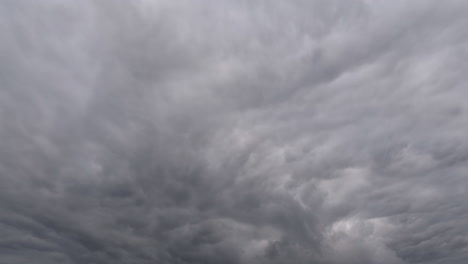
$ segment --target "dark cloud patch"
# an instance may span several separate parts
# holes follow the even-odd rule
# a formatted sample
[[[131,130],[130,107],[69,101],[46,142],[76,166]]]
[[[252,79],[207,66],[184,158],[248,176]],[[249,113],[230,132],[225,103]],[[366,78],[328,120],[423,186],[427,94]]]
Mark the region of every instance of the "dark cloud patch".
[[[93,1],[5,1],[0,6],[0,263],[246,263],[401,264],[408,263],[451,264],[464,263],[468,253],[467,197],[468,119],[466,103],[467,7],[466,1],[288,1]]]

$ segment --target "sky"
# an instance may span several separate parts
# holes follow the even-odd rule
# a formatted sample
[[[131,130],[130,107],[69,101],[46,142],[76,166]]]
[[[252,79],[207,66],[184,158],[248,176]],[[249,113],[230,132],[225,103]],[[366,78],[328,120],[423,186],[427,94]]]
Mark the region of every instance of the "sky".
[[[468,60],[468,0],[139,0],[1,0],[0,13],[0,264],[318,264],[464,264],[468,258]]]

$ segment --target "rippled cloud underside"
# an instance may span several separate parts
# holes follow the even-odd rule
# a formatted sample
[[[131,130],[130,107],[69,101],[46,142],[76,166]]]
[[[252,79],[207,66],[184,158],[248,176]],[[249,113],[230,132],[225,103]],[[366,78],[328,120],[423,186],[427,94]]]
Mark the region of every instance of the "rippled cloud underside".
[[[272,0],[1,0],[0,5],[0,264],[322,264],[465,264],[468,255],[468,0],[294,0],[290,1]]]

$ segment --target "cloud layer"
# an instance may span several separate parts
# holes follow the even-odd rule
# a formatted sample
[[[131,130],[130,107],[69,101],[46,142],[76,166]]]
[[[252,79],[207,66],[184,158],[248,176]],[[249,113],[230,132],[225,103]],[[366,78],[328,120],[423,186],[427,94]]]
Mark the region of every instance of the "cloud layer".
[[[468,257],[468,89],[468,2],[463,0],[367,1],[323,0],[265,1],[201,0],[185,1],[141,0],[135,1],[5,0],[0,3],[0,213],[0,263],[93,263],[248,264],[252,263],[383,264],[462,264]]]

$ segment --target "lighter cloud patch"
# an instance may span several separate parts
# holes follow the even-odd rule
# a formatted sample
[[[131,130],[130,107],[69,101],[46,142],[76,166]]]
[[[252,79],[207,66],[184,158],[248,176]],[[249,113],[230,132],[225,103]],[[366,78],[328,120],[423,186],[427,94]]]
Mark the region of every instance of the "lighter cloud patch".
[[[332,224],[325,233],[325,240],[331,248],[331,258],[335,263],[358,263],[362,262],[379,263],[386,263],[390,264],[403,263],[386,244],[386,235],[394,229],[392,224],[386,218],[364,219],[357,217],[350,217],[352,218],[343,219]]]

